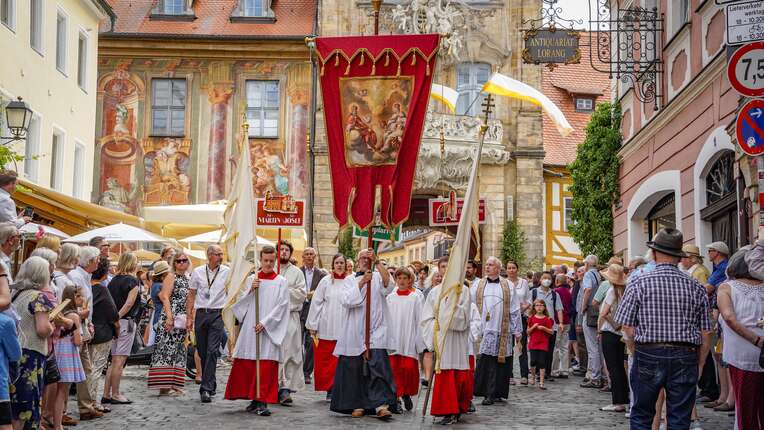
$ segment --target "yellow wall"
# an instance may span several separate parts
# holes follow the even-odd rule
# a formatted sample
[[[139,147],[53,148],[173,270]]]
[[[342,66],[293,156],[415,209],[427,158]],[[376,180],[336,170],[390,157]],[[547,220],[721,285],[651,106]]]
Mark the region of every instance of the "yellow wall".
[[[5,104],[10,98],[22,97],[34,112],[36,117],[29,143],[40,158],[35,161],[36,173],[26,179],[47,187],[51,184],[51,150],[54,130],[63,136],[63,157],[59,165],[62,169],[60,192],[73,196],[75,143],[84,146],[80,193],[76,196],[89,201],[92,185],[96,107],[97,54],[99,22],[103,15],[92,0],[43,0],[42,39],[41,53],[32,48],[30,42],[30,0],[11,0],[15,5],[15,27],[11,29],[0,23],[0,50],[3,58],[0,62],[0,98]],[[67,19],[66,54],[65,74],[59,71],[56,65],[57,14],[60,10]],[[85,90],[80,88],[77,81],[78,42],[80,33],[87,36],[87,66]],[[14,142],[14,150],[24,155],[26,142]],[[24,173],[24,162],[18,164],[19,174]]]
[[[556,172],[563,173],[562,177],[545,175],[545,253],[544,262],[547,267],[554,265],[565,264],[570,265],[577,260],[581,260],[580,250],[568,232],[565,223],[564,203],[566,198],[573,198],[568,188],[573,181],[566,169],[560,169]]]
[[[405,247],[402,248],[383,252],[379,254],[379,259],[387,259],[388,265],[392,265],[397,267],[408,263],[406,259],[406,251]]]

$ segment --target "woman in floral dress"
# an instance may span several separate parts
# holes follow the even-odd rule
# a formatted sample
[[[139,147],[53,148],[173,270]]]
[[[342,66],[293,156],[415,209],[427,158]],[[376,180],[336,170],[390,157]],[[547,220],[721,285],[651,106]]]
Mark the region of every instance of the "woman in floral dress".
[[[189,283],[187,275],[189,267],[189,257],[181,251],[177,251],[171,263],[173,272],[164,278],[162,288],[159,294],[162,311],[157,327],[155,347],[148,376],[148,386],[152,389],[159,389],[160,395],[177,395],[182,394],[185,380],[186,358],[186,348],[184,342],[187,333],[185,329],[186,323],[186,301]]]

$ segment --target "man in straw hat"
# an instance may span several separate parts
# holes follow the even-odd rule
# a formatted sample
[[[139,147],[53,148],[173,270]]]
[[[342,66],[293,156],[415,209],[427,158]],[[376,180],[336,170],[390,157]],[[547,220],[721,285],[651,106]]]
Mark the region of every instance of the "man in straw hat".
[[[634,279],[629,285],[615,315],[615,321],[623,326],[623,334],[630,349],[636,350],[630,377],[634,396],[634,403],[630,413],[631,429],[651,429],[657,399],[661,389],[667,389],[667,428],[689,428],[696,395],[696,386],[710,347],[712,328],[709,312],[709,303],[703,285],[681,272],[677,266],[681,258],[685,256],[682,250],[683,234],[674,228],[663,228],[647,246],[653,250],[656,265],[655,269]]]
[[[703,264],[703,258],[697,245],[688,244],[683,246],[682,250],[686,255],[681,259],[679,267],[689,275],[700,282],[701,284],[705,284],[708,280],[710,273],[708,269]]]

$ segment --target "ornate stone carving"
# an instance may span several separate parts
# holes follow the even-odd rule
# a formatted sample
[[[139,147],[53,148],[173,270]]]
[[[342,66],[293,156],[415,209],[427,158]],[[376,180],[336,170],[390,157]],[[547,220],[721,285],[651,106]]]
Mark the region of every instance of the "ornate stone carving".
[[[473,117],[440,114],[432,112],[428,112],[425,124],[425,128],[419,153],[414,185],[415,189],[424,190],[430,190],[444,188],[460,191],[466,190],[477,145],[481,120]],[[501,122],[497,120],[490,120],[481,157],[481,163],[502,165],[507,163],[511,157],[510,153],[502,143],[503,133],[503,127]],[[445,140],[443,159],[441,159],[440,135],[442,129]]]

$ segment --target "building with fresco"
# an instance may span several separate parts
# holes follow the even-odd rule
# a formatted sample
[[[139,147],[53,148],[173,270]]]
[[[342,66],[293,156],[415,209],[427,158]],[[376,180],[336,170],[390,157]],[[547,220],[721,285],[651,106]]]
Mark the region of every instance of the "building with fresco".
[[[254,190],[259,198],[268,192],[304,198],[308,187],[306,151],[309,131],[312,69],[305,37],[315,33],[316,2],[312,0],[251,1],[247,0],[196,1],[188,0],[109,0],[117,17],[114,29],[105,28],[100,35],[97,86],[96,149],[93,200],[103,206],[133,214],[141,214],[144,207],[204,203],[226,199],[234,173],[244,119],[249,124],[246,149],[252,154]]]
[[[568,190],[573,181],[566,166],[575,160],[577,146],[583,142],[586,134],[585,129],[597,105],[611,100],[611,82],[607,74],[594,70],[590,61],[589,46],[584,46],[588,40],[588,33],[581,32],[581,63],[543,69],[541,91],[558,106],[574,129],[570,135],[564,138],[560,136],[553,122],[547,116],[543,116],[544,170],[545,189],[544,194],[544,264],[548,266],[571,263],[582,259],[579,248],[567,229],[572,222],[571,213],[572,194]]]
[[[409,220],[404,225],[404,230],[427,226],[427,202],[429,198],[447,195],[452,190],[463,196],[469,177],[472,157],[478,139],[482,98],[479,90],[493,72],[500,72],[538,88],[542,87],[540,66],[522,64],[522,21],[538,17],[542,1],[485,0],[477,2],[446,2],[441,0],[383,1],[380,22],[380,34],[401,33],[450,33],[447,49],[441,50],[433,81],[456,89],[460,95],[455,115],[432,100],[426,120],[418,160]],[[508,219],[516,218],[525,234],[527,255],[539,266],[543,260],[543,199],[544,185],[541,111],[536,106],[515,100],[497,98],[495,111],[490,120],[481,160],[480,191],[486,202],[486,223],[481,226],[482,256],[498,255],[503,228]],[[318,104],[316,135],[310,156],[316,165],[313,189],[314,222],[310,234],[325,263],[337,249],[336,241],[338,226],[333,216],[326,141],[322,108]],[[319,12],[320,36],[373,34],[373,23],[370,0],[322,0]]]

